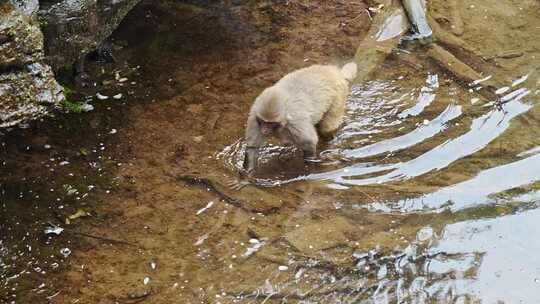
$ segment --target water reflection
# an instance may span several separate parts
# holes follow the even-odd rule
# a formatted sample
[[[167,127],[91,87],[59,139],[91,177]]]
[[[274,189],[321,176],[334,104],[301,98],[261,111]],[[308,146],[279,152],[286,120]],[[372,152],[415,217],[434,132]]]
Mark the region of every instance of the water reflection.
[[[531,210],[521,213],[493,219],[466,221],[448,225],[439,233],[434,233],[430,226],[419,229],[417,239],[403,249],[385,253],[375,249],[367,252],[354,252],[351,257],[353,264],[330,265],[324,259],[312,258],[307,266],[298,267],[284,278],[269,277],[260,288],[252,292],[244,292],[235,298],[238,303],[254,302],[265,303],[274,300],[296,300],[302,303],[475,303],[481,300],[487,303],[512,302],[522,300],[533,302],[540,301],[540,259],[536,254],[540,248],[540,243],[533,240],[540,231],[540,223],[536,220],[540,215],[540,210]]]
[[[536,242],[536,237],[540,232],[540,225],[537,219],[540,215],[540,210],[531,210],[520,214],[488,220],[471,221],[450,225],[445,229],[443,238],[434,246],[428,249],[428,255],[444,252],[448,255],[454,255],[466,252],[472,252],[482,255],[481,263],[469,282],[461,286],[456,286],[457,294],[467,294],[476,296],[486,303],[495,303],[499,301],[510,303],[524,301],[531,303],[540,302],[540,259],[537,254],[540,249],[540,242]],[[452,285],[452,280],[449,280],[448,285]]]
[[[407,153],[407,148],[422,144],[439,135],[448,128],[455,131],[464,127],[459,124],[452,125],[449,123],[462,116],[462,107],[454,104],[449,104],[438,116],[431,120],[425,120],[410,132],[364,146],[365,135],[382,132],[408,121],[407,117],[420,115],[435,98],[435,92],[439,86],[437,74],[429,74],[426,80],[427,86],[422,87],[414,106],[402,111],[408,99],[415,95],[415,91],[398,86],[394,81],[372,81],[363,86],[353,87],[348,101],[344,127],[326,150],[320,153],[326,159],[345,159],[352,160],[353,164],[347,163],[344,167],[332,170],[336,162],[328,161],[322,162],[325,171],[300,175],[289,179],[261,179],[261,185],[271,186],[300,181],[329,181],[329,187],[346,189],[350,186],[377,184],[407,180],[430,172],[447,168],[451,164],[483,149],[500,136],[509,128],[513,119],[529,111],[534,106],[521,100],[531,92],[526,88],[517,88],[500,97],[502,108],[493,107],[493,103],[485,104],[483,108],[492,107],[488,112],[472,120],[467,132],[454,138],[448,138],[441,144],[407,161],[400,161],[399,153],[393,158],[385,158],[403,150]],[[231,167],[240,168],[243,153],[243,143],[240,141],[227,147],[218,155]],[[271,150],[279,151],[279,156],[288,151],[275,147],[269,147],[262,153],[271,156]],[[354,161],[366,157],[379,157],[379,160],[363,162]],[[298,166],[290,166],[295,168],[294,173],[303,172]],[[442,100],[453,100],[448,96],[439,95]],[[275,158],[265,163],[275,162]],[[311,172],[320,170],[315,167]],[[350,146],[354,148],[342,148]]]
[[[448,122],[462,115],[461,106],[453,105],[449,105],[441,114],[427,124],[423,124],[409,133],[382,141],[356,149],[352,149],[341,151],[345,157],[354,159],[361,158],[399,151],[415,145],[428,139],[445,130]]]
[[[525,95],[519,94],[516,98],[504,105],[504,111],[500,111],[495,109],[480,117],[474,120],[468,132],[454,139],[450,139],[442,144],[412,160],[402,163],[375,165],[361,163],[350,166],[334,171],[316,174],[312,174],[298,179],[313,180],[328,180],[345,185],[364,185],[385,183],[392,181],[408,179],[414,177],[427,173],[433,170],[439,170],[464,157],[473,154],[485,147],[504,132],[510,125],[510,121],[515,117],[529,110],[533,106],[521,102],[520,98]],[[380,176],[365,178],[360,176],[370,173],[389,171],[389,172]]]
[[[417,102],[414,106],[400,113],[398,117],[402,119],[406,118],[409,116],[415,116],[419,115],[422,111],[434,101],[436,96],[435,91],[439,86],[438,75],[434,74],[431,74],[427,76],[426,82],[428,86],[423,86]]]
[[[347,102],[346,114],[342,128],[332,143],[335,144],[343,144],[343,141],[350,139],[355,139],[355,136],[382,132],[384,129],[401,124],[401,120],[396,118],[398,113],[415,94],[415,89],[403,89],[393,82],[381,81],[371,81],[364,85],[351,87],[350,96]],[[357,145],[357,142],[352,143]]]
[[[467,181],[443,188],[435,192],[424,195],[418,198],[405,199],[387,204],[380,202],[369,204],[368,208],[373,211],[395,212],[404,213],[438,209],[439,211],[446,210],[448,206],[453,210],[457,210],[473,206],[491,203],[495,200],[489,196],[521,186],[525,186],[540,180],[540,154],[535,155],[509,164],[500,166],[483,171],[475,177]]]

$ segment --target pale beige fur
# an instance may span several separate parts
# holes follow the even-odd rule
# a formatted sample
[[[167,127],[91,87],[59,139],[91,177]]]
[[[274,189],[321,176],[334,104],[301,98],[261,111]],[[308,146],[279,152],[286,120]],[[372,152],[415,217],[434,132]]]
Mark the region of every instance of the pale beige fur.
[[[249,149],[256,149],[265,143],[256,118],[269,122],[279,122],[281,126],[276,134],[284,141],[291,142],[304,151],[306,157],[314,156],[319,137],[317,131],[322,135],[332,134],[338,129],[342,122],[345,109],[345,104],[349,89],[349,84],[356,76],[356,64],[350,63],[341,68],[330,65],[315,65],[294,71],[285,76],[272,86],[265,89],[256,99],[249,114],[246,132],[246,140]],[[249,169],[253,169],[257,156],[256,151],[247,154]]]

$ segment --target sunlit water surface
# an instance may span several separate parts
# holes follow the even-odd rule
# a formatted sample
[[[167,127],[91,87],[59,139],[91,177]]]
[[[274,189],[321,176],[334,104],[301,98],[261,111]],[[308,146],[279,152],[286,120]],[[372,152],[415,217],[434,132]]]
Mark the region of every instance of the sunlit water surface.
[[[327,213],[325,217],[342,218],[362,222],[361,210],[384,216],[409,216],[418,234],[414,242],[395,243],[395,252],[379,251],[378,246],[367,252],[344,249],[322,250],[311,258],[312,267],[296,266],[288,279],[269,277],[256,293],[244,294],[236,300],[258,299],[262,302],[278,299],[295,299],[301,303],[422,303],[434,301],[448,303],[468,303],[478,301],[493,303],[499,301],[532,303],[540,301],[540,261],[536,253],[540,246],[537,240],[540,198],[538,190],[540,178],[540,149],[529,143],[531,138],[521,139],[508,135],[512,128],[521,128],[518,118],[528,115],[538,121],[535,86],[523,85],[523,78],[515,80],[511,86],[497,92],[504,104],[501,109],[492,102],[477,103],[481,96],[456,85],[444,75],[431,72],[420,78],[375,79],[351,88],[344,125],[333,140],[325,145],[321,155],[322,163],[308,166],[304,171],[296,169],[261,179],[261,184],[267,186],[287,185],[291,186],[313,182],[320,182],[347,198],[335,203],[335,210]],[[383,189],[385,184],[394,184],[413,193],[398,199],[365,199],[358,187],[373,186]],[[243,142],[238,142],[218,154],[230,168],[240,169],[243,150]],[[422,223],[418,215],[443,214],[437,228]],[[287,154],[288,149],[272,146],[262,154],[270,161],[277,159],[272,150]],[[423,185],[439,174],[449,178],[438,178],[433,191],[425,192]],[[353,261],[347,266],[332,266],[325,271],[328,260]],[[500,154],[500,142],[513,147],[510,154]],[[292,253],[291,265],[297,265],[298,256]],[[306,235],[305,240],[316,243],[314,236]],[[351,228],[359,234],[363,227]],[[527,128],[540,128],[537,122]],[[397,232],[391,228],[387,233],[391,235]],[[293,247],[297,245],[285,235]]]

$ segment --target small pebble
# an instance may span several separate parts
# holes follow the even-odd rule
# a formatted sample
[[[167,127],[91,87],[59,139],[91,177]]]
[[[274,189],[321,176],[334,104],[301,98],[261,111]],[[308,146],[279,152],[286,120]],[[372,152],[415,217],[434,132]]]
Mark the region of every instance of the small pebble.
[[[144,285],[146,285],[150,282],[150,278],[149,277],[145,277],[143,280]]]
[[[287,271],[288,269],[288,267],[283,265],[282,265],[277,268],[281,271]]]
[[[121,99],[123,95],[120,93],[115,95],[112,97],[115,99]]]

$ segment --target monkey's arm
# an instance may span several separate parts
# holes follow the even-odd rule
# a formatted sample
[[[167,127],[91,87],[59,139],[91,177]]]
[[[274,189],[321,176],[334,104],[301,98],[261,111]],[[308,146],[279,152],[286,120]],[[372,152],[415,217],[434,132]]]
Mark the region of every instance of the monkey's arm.
[[[259,148],[264,144],[264,139],[261,133],[260,127],[257,121],[255,113],[250,113],[247,123],[246,132],[246,143],[247,143],[243,166],[244,170],[246,170],[248,174],[252,172],[255,169],[259,155]]]
[[[303,151],[305,160],[316,156],[316,149],[318,141],[318,137],[317,132],[315,128],[311,123],[308,118],[300,118],[302,119],[291,120],[287,126],[287,128],[295,145]]]

